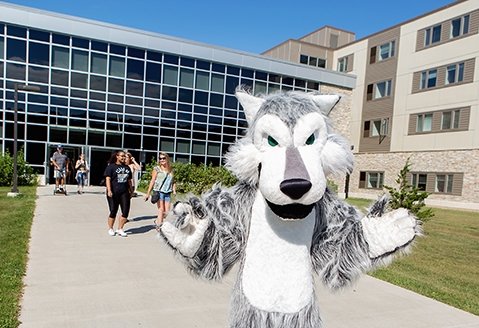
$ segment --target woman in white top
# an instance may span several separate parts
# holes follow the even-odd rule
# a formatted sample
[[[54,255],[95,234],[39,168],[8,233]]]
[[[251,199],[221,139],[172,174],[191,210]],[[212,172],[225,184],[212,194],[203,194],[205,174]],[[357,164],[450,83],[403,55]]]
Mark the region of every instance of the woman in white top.
[[[159,165],[154,168],[151,175],[151,180],[149,184],[148,190],[145,196],[145,202],[149,199],[151,192],[158,193],[159,199],[156,204],[158,208],[158,215],[154,223],[157,229],[163,224],[164,217],[170,208],[171,200],[171,193],[176,194],[176,185],[169,156],[164,151],[159,153],[158,161]]]
[[[133,184],[134,188],[133,197],[137,196],[136,190],[137,192],[138,182],[138,173],[139,173],[141,169],[141,165],[138,163],[136,161],[132,154],[130,152],[126,152],[126,165],[128,165],[129,166],[133,176]]]
[[[78,195],[83,193],[83,189],[86,183],[87,176],[88,170],[89,172],[89,167],[85,159],[85,155],[82,153],[77,161],[76,160],[75,169],[77,170],[76,177],[78,187],[77,191]]]

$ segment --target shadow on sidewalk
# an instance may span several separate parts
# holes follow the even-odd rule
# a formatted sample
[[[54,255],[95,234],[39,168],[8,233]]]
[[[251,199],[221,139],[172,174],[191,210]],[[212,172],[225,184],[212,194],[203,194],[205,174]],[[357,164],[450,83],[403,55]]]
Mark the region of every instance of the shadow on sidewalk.
[[[132,228],[128,228],[124,230],[128,235],[143,234],[148,232],[152,230],[155,230],[155,227],[152,223],[151,225],[147,225],[139,227]]]
[[[155,215],[151,215],[149,216],[141,216],[133,217],[128,219],[129,221],[134,222],[145,220],[151,220],[156,219],[157,216]]]

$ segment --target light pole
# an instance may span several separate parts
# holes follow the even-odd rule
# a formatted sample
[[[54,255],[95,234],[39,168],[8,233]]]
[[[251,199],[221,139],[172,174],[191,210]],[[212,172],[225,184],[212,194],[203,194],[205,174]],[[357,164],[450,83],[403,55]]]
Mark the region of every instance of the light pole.
[[[33,92],[39,92],[41,89],[37,86],[32,86],[20,84],[15,84],[14,89],[14,134],[13,155],[14,159],[13,168],[13,185],[11,191],[12,192],[7,195],[15,197],[18,193],[18,184],[17,153],[18,117],[18,91]]]

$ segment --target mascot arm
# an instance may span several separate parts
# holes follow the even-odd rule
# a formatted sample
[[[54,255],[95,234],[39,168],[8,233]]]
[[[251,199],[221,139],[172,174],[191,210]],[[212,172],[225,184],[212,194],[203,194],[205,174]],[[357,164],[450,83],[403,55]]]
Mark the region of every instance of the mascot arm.
[[[352,206],[340,200],[328,190],[318,205],[318,215],[315,230],[313,235],[312,252],[313,267],[327,286],[333,289],[344,287],[354,282],[361,273],[371,270],[390,261],[395,253],[406,250],[416,235],[420,234],[418,221],[403,208],[384,214],[388,200],[385,196],[374,203],[365,217],[361,219],[361,214]]]
[[[174,205],[173,209],[168,215],[160,230],[160,234],[186,264],[192,273],[207,279],[218,280],[228,271],[238,258],[244,238],[244,232],[238,228],[237,219],[233,216],[235,203],[230,194],[226,191],[217,187],[201,199],[196,197],[191,197],[185,202],[179,202]]]

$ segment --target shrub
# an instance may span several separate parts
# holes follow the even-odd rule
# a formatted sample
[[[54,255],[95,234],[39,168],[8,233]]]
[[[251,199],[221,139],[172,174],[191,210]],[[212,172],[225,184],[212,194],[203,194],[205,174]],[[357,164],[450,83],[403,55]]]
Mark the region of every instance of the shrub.
[[[395,188],[385,185],[384,188],[387,189],[391,197],[389,203],[392,209],[403,208],[407,208],[421,220],[425,221],[434,216],[432,209],[425,207],[425,199],[429,196],[428,192],[419,190],[417,187],[411,185],[408,181],[408,174],[410,171],[411,164],[408,158],[404,166],[400,171],[396,180],[395,180],[399,187]]]
[[[227,187],[234,185],[238,180],[225,168],[221,166],[205,165],[198,165],[191,163],[185,163],[177,162],[173,163],[173,167],[176,184],[176,189],[178,193],[192,193],[198,195],[210,189],[214,184],[218,182]],[[157,164],[156,160],[152,159],[150,163],[146,165],[146,171],[143,175],[140,182],[140,187],[147,188],[150,180],[151,180],[151,173],[153,169]]]
[[[34,172],[32,167],[26,162],[24,158],[24,153],[22,149],[17,152],[17,181],[18,185],[35,185],[37,182],[37,176]],[[14,162],[13,158],[8,151],[0,155],[0,186],[13,186],[13,162]]]

